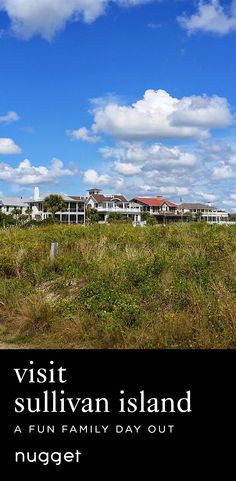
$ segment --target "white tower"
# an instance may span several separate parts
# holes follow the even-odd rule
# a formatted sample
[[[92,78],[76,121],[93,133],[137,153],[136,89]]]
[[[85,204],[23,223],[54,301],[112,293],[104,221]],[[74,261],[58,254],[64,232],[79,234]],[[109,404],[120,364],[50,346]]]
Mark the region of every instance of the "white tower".
[[[40,197],[40,194],[39,187],[35,187],[34,190],[34,201],[38,201]]]

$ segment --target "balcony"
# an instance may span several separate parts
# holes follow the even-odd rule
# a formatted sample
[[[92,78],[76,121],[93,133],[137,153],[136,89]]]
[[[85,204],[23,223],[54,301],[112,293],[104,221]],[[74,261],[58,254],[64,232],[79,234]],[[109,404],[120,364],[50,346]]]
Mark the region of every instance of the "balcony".
[[[99,206],[96,208],[97,212],[104,213],[108,213],[117,212],[125,214],[137,214],[141,213],[141,208],[139,207],[134,206],[126,207],[117,207],[119,206],[111,207],[101,207]]]

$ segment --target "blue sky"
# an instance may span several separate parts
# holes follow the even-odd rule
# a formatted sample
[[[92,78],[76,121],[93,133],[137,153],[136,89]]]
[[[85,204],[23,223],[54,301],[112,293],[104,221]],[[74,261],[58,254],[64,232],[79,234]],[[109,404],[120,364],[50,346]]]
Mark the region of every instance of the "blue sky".
[[[0,194],[32,196],[33,186],[38,185],[42,191],[57,191],[69,194],[82,194],[92,187],[99,187],[105,192],[122,192],[128,196],[161,194],[174,201],[184,200],[210,202],[230,210],[236,211],[236,140],[235,136],[236,82],[236,1],[210,0],[203,1],[167,0],[148,2],[144,0],[127,0],[121,1],[93,0],[0,0]]]

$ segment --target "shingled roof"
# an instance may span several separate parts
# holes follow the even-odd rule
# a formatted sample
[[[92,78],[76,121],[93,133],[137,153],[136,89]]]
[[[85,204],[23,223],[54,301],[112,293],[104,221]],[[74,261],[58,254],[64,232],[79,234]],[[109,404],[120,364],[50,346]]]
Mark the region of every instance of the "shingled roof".
[[[208,205],[209,204],[193,203],[182,203],[178,205],[179,210],[180,209],[189,210],[195,209],[208,210],[215,210],[216,208],[216,207]]]
[[[10,207],[16,207],[14,206],[21,207],[26,207],[27,202],[28,204],[28,199],[20,197],[12,197],[2,196],[0,199],[1,206],[2,205]]]
[[[128,201],[123,195],[119,194],[110,195],[96,194],[92,194],[91,197],[93,197],[96,201],[98,203],[107,202],[111,202],[115,200],[117,200],[121,202],[128,202]]]

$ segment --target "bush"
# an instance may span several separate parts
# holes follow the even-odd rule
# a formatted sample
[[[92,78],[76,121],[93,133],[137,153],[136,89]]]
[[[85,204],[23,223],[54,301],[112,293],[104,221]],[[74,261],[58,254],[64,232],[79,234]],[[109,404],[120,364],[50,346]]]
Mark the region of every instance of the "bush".
[[[16,225],[16,221],[12,215],[8,214],[7,214],[0,212],[0,228]]]
[[[110,213],[107,220],[108,223],[112,223],[127,224],[132,224],[132,219],[118,212],[112,212],[114,213]]]
[[[149,212],[144,212],[143,214],[142,212],[141,219],[142,221],[146,221],[146,224],[149,225],[153,225],[157,224],[157,221],[155,216],[150,214]]]

